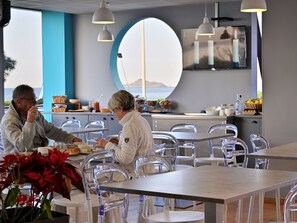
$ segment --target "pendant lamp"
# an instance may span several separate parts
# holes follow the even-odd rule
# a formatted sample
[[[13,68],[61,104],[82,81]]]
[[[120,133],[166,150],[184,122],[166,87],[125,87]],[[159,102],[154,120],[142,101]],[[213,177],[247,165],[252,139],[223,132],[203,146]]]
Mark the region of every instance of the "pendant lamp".
[[[203,23],[199,26],[197,31],[196,34],[197,35],[205,36],[214,35],[215,33],[215,31],[213,27],[209,22],[209,20],[207,16],[207,9],[206,0],[205,2],[205,16],[203,20]]]
[[[114,41],[114,37],[112,33],[107,29],[107,25],[106,24],[103,26],[103,30],[99,33],[97,40],[99,42],[112,42]]]
[[[266,2],[265,0],[242,0],[241,5],[241,12],[263,12],[267,11],[267,7]]]
[[[105,0],[101,0],[100,6],[94,13],[92,19],[92,23],[97,24],[111,24],[115,23],[115,19],[113,13],[107,8]]]

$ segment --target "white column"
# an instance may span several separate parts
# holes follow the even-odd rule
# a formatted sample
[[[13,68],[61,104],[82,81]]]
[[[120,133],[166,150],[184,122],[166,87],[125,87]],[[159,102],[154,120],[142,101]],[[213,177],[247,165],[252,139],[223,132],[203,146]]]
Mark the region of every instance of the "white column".
[[[208,65],[214,65],[214,44],[213,40],[208,40]]]

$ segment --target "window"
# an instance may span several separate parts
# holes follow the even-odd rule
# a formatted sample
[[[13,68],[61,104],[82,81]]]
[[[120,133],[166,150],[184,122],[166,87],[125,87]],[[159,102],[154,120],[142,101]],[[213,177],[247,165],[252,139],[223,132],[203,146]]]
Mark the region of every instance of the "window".
[[[112,50],[111,60],[112,66],[116,66],[116,69],[111,68],[113,75],[118,87],[122,89],[125,89],[134,95],[138,95],[150,99],[154,99],[165,98],[169,96],[177,85],[180,79],[182,71],[182,50],[180,42],[174,31],[164,22],[155,18],[147,18],[139,21],[135,21],[123,28],[123,29],[117,37]],[[128,30],[124,34],[120,34],[124,30]]]
[[[11,8],[11,19],[8,25],[4,29],[4,49],[5,55],[11,59],[17,61],[14,69],[10,71],[4,83],[5,90],[4,94],[6,105],[12,98],[13,89],[20,84],[27,84],[34,88],[37,98],[42,98],[42,45],[41,22],[41,12],[37,11],[26,10]]]

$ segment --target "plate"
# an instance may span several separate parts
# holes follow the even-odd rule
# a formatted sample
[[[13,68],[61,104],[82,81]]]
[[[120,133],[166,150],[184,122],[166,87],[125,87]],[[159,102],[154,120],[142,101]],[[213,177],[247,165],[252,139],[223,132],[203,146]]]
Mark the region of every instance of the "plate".
[[[17,154],[24,156],[30,155],[34,152],[20,152]]]

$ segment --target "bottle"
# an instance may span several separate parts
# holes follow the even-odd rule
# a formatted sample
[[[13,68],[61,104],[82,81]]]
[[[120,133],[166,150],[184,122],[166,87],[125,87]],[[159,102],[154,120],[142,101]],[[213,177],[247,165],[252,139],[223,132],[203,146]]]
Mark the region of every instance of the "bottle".
[[[95,101],[97,102],[94,102],[94,108],[96,112],[100,112],[100,105],[99,101]]]
[[[242,95],[241,94],[237,94],[237,99],[236,99],[234,107],[235,115],[242,115],[244,108],[244,104],[242,99]]]

